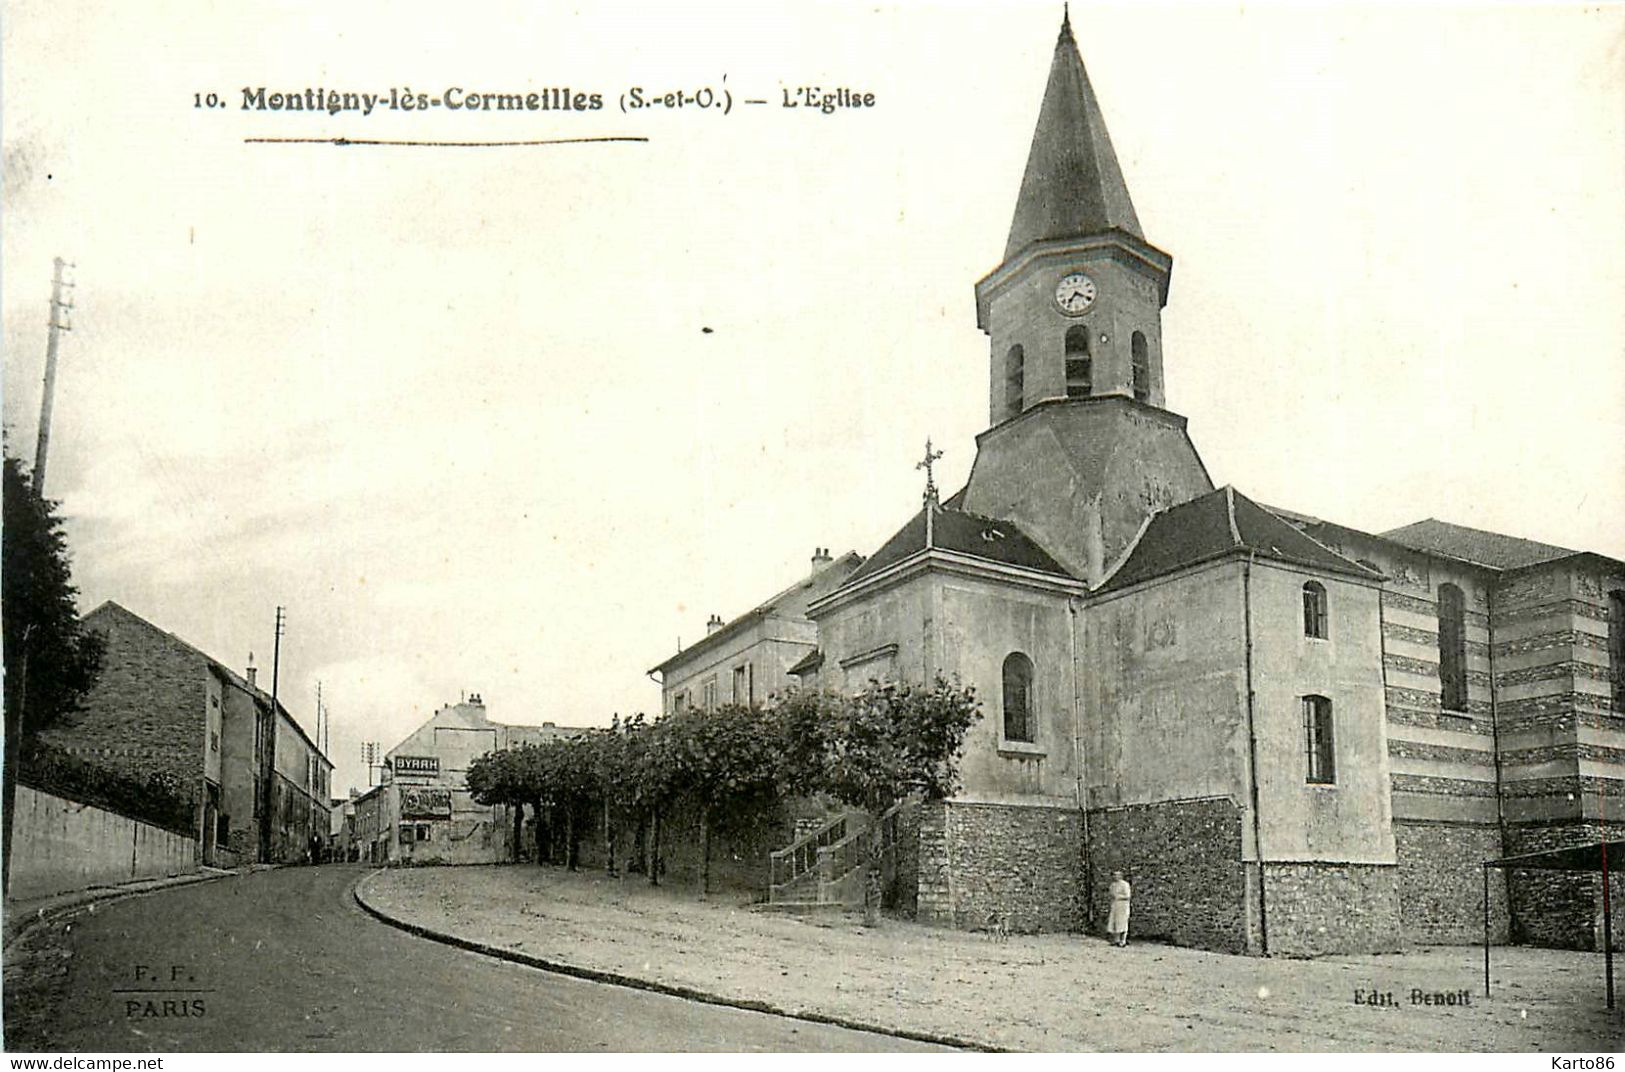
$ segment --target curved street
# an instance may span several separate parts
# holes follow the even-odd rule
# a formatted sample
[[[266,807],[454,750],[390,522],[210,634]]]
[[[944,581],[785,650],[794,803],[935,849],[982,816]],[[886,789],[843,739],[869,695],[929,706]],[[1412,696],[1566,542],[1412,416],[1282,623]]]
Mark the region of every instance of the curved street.
[[[262,871],[113,902],[50,926],[51,934],[31,940],[32,960],[17,986],[17,965],[8,966],[6,1048],[89,1051],[736,1051],[866,1051],[928,1048],[905,1040],[574,979],[464,951],[412,936],[372,919],[355,904],[350,890],[369,868],[335,865]]]

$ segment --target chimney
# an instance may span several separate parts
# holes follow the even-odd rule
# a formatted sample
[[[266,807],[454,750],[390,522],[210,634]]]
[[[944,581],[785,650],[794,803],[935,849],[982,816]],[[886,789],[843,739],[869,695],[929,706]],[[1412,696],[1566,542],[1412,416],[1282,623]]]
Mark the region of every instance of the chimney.
[[[257,669],[254,665],[252,651],[249,656],[246,672],[246,680],[248,685],[252,688],[257,687],[256,681],[257,673]]]
[[[833,562],[828,548],[816,547],[811,560],[811,573],[815,575]]]
[[[712,614],[708,620],[706,628],[708,636],[722,627],[724,623],[718,614]]]

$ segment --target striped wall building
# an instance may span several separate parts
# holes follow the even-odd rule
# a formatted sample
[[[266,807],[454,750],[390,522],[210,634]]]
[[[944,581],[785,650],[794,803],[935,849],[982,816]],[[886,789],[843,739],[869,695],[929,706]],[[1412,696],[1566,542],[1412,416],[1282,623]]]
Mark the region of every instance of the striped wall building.
[[[1423,941],[1472,941],[1480,932],[1481,860],[1596,840],[1625,830],[1625,564],[1607,557],[1431,520],[1376,535],[1277,510],[1322,543],[1387,575],[1381,598],[1388,751],[1403,923],[1408,936]],[[1492,874],[1492,930],[1501,939],[1580,948],[1601,947],[1602,886],[1598,876],[1514,871]]]

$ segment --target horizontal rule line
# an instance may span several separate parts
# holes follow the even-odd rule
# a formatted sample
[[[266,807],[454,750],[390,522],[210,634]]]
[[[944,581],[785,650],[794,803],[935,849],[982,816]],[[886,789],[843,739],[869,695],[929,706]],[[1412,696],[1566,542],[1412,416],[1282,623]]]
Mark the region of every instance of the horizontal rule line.
[[[442,147],[518,147],[596,143],[646,143],[651,139],[641,136],[602,136],[594,137],[499,141],[392,140],[388,139],[286,137],[249,137],[243,139],[245,144],[316,144],[340,146]]]

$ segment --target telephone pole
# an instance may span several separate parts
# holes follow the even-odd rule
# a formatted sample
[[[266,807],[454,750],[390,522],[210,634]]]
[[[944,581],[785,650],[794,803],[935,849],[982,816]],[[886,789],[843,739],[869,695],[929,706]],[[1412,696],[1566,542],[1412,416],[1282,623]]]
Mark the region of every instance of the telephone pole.
[[[50,308],[46,364],[35,462],[32,474],[33,491],[40,496],[43,492],[51,423],[60,333],[71,330],[70,315],[73,305],[67,294],[75,285],[64,278],[64,268],[74,267],[58,256],[54,261],[53,281]]]
[[[286,608],[280,605],[276,607],[271,703],[262,740],[261,762],[262,806],[259,817],[260,862],[273,863],[273,814],[277,800],[275,780],[275,753],[277,732],[279,727],[278,688],[280,645],[286,626]]]

